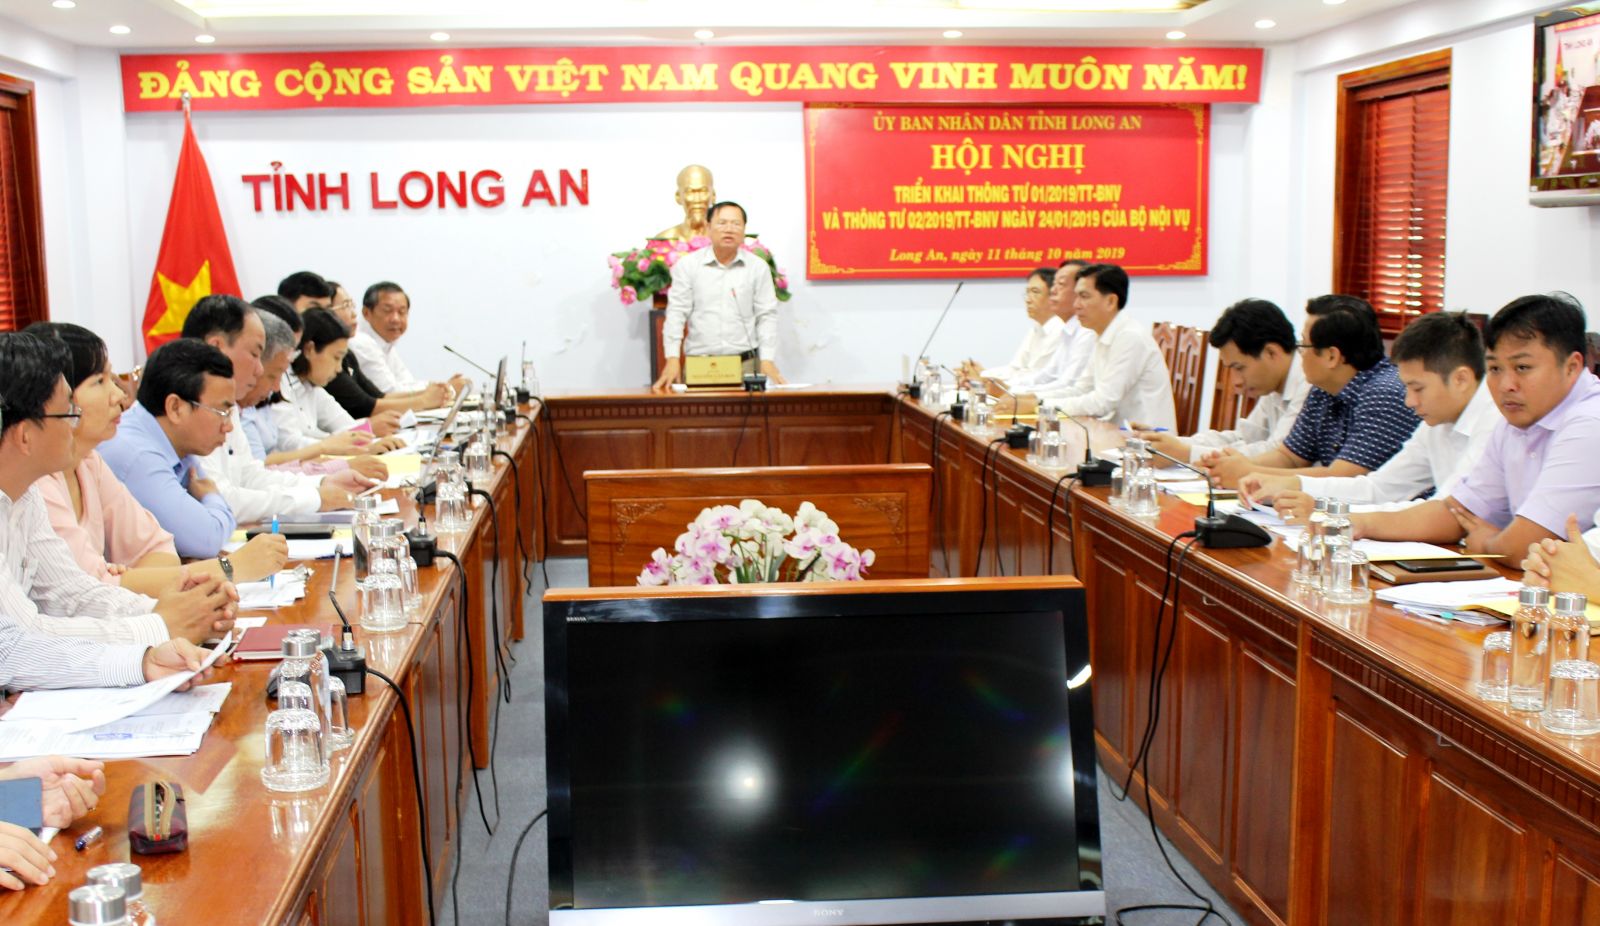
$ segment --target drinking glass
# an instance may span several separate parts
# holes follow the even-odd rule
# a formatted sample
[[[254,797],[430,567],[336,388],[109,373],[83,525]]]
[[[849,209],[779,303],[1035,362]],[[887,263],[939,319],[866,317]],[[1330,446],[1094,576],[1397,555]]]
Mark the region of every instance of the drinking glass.
[[[362,591],[362,611],[360,622],[364,629],[375,632],[387,632],[403,628],[407,622],[400,562],[403,524],[397,519],[384,519],[380,524],[369,555],[370,571],[366,586]]]
[[[1045,436],[1042,442],[1042,465],[1048,468],[1056,469],[1065,468],[1064,449],[1059,431],[1051,430]]]
[[[1371,600],[1370,567],[1366,553],[1341,545],[1334,551],[1329,586],[1324,589],[1324,595],[1331,604],[1360,604]]]
[[[314,712],[302,708],[272,710],[265,722],[265,754],[261,777],[264,785],[269,791],[296,792],[315,789],[327,784],[330,770],[324,758],[321,723]]]
[[[974,431],[981,433],[987,432],[994,408],[985,400],[974,401],[973,409],[974,415]]]
[[[1563,660],[1553,664],[1550,671],[1549,687],[1542,719],[1546,729],[1566,735],[1582,736],[1600,733],[1600,665],[1584,660]]]
[[[1026,455],[1027,462],[1038,465],[1041,461],[1041,454],[1042,440],[1039,431],[1036,429],[1028,433],[1028,443]]]
[[[1295,586],[1315,589],[1318,585],[1322,559],[1324,552],[1320,537],[1315,536],[1308,530],[1301,535],[1297,547],[1297,556],[1296,565],[1291,574],[1291,580]]]
[[[489,442],[481,436],[469,444],[462,455],[463,463],[467,479],[474,481],[482,481],[489,477],[491,470],[491,455]]]
[[[342,680],[336,676],[330,676],[328,680],[330,696],[329,729],[328,743],[331,752],[342,750],[351,746],[354,738],[353,728],[350,723],[349,704],[347,690]]]
[[[1505,703],[1508,699],[1511,653],[1511,634],[1507,631],[1497,631],[1487,635],[1483,643],[1480,679],[1477,685],[1478,696],[1485,701]]]

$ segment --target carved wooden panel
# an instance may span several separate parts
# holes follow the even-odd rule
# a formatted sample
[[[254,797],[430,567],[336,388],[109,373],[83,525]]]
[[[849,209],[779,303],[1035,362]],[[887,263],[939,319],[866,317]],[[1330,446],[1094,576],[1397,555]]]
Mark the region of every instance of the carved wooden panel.
[[[1324,898],[1326,922],[1332,926],[1366,926],[1377,923],[1400,923],[1405,921],[1403,898],[1409,893],[1414,868],[1407,863],[1408,848],[1406,767],[1409,748],[1375,729],[1340,705],[1334,712],[1332,730],[1332,760],[1323,798],[1331,808],[1347,807],[1349,811],[1332,813],[1326,843],[1309,851],[1318,851],[1326,861],[1327,885]]]
[[[1200,410],[1207,352],[1206,332],[1190,327],[1178,327],[1175,331],[1175,344],[1168,368],[1172,379],[1178,433],[1190,434],[1197,430]]]
[[[557,516],[552,539],[558,543],[581,543],[586,535],[582,512],[585,491],[583,474],[589,470],[644,469],[654,466],[654,434],[649,430],[637,428],[605,428],[557,431],[556,439],[561,450],[555,461],[558,468],[553,484],[547,488],[548,497],[557,498]],[[558,469],[564,462],[565,478]]]
[[[1234,827],[1231,845],[1234,878],[1279,919],[1287,919],[1290,887],[1290,818],[1293,795],[1292,769],[1295,753],[1295,705],[1298,687],[1290,674],[1254,646],[1236,647],[1234,657],[1239,680],[1233,697],[1237,727],[1231,759],[1234,768],[1230,799]]]
[[[1230,696],[1233,692],[1231,642],[1225,630],[1191,607],[1184,607],[1178,633],[1176,678],[1171,682],[1178,697],[1172,708],[1182,712],[1178,730],[1178,784],[1175,797],[1177,815],[1191,835],[1214,862],[1222,862],[1225,849],[1227,812],[1230,806],[1231,758],[1228,748],[1234,738]]]
[[[588,578],[592,586],[632,585],[657,547],[671,551],[675,540],[702,510],[718,505],[737,505],[746,498],[756,498],[793,516],[803,502],[811,502],[839,525],[841,539],[861,550],[872,549],[877,557],[868,574],[874,578],[926,578],[928,574],[928,525],[932,472],[925,464],[887,464],[878,466],[818,467],[779,467],[707,470],[691,469],[593,472],[589,477]]]

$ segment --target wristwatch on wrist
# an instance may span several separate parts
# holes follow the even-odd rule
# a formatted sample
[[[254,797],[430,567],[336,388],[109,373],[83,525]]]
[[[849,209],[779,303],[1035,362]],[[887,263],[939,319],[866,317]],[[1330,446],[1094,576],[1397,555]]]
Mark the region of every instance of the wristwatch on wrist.
[[[226,554],[219,554],[217,558],[226,580],[230,582],[234,582],[234,570],[230,560]]]

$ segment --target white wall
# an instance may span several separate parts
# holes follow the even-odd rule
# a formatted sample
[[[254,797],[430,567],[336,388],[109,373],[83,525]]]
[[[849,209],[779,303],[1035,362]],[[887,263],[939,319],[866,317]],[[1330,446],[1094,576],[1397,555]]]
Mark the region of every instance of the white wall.
[[[570,106],[297,114],[197,114],[197,124],[247,296],[272,290],[282,274],[308,267],[353,285],[394,277],[412,292],[415,308],[408,357],[421,373],[440,375],[457,367],[440,342],[489,360],[527,340],[549,390],[643,383],[647,368],[644,314],[621,306],[609,286],[604,256],[673,221],[672,175],[693,160],[715,168],[719,194],[744,201],[758,230],[789,270],[795,299],[781,307],[780,360],[792,380],[845,382],[884,381],[899,374],[899,356],[918,347],[952,288],[947,282],[808,282],[803,278],[804,177],[800,108],[780,103],[731,106]],[[1446,295],[1449,305],[1489,312],[1518,293],[1563,288],[1600,307],[1600,208],[1537,209],[1527,205],[1525,182],[1532,10],[1550,5],[1517,0],[1425,0],[1267,52],[1261,104],[1216,107],[1213,116],[1209,275],[1135,280],[1130,310],[1142,318],[1208,326],[1222,307],[1245,295],[1274,299],[1296,317],[1305,298],[1327,290],[1331,276],[1335,84],[1337,74],[1442,46],[1454,48],[1450,213]],[[115,54],[31,39],[8,26],[0,31],[0,68],[39,80],[48,265],[54,317],[89,324],[106,336],[119,363],[132,359],[182,132],[179,116],[122,116]],[[375,169],[392,184],[406,169],[500,169],[514,203],[494,210],[371,211],[363,177]],[[973,281],[931,348],[938,358],[1003,359],[1021,336],[1020,281]],[[333,215],[254,213],[241,174],[267,172],[273,159],[297,171],[351,172],[353,208]],[[533,167],[590,169],[591,206],[520,208],[520,185]]]

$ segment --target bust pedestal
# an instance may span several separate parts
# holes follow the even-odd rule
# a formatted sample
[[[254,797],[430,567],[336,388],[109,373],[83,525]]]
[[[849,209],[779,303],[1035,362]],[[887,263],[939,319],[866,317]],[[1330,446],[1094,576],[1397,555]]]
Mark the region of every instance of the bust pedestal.
[[[654,383],[660,375],[665,363],[665,355],[663,341],[663,333],[668,297],[664,292],[656,292],[652,298],[652,306],[648,312],[648,322],[650,334],[650,382]],[[681,371],[683,352],[680,345],[679,358]]]

